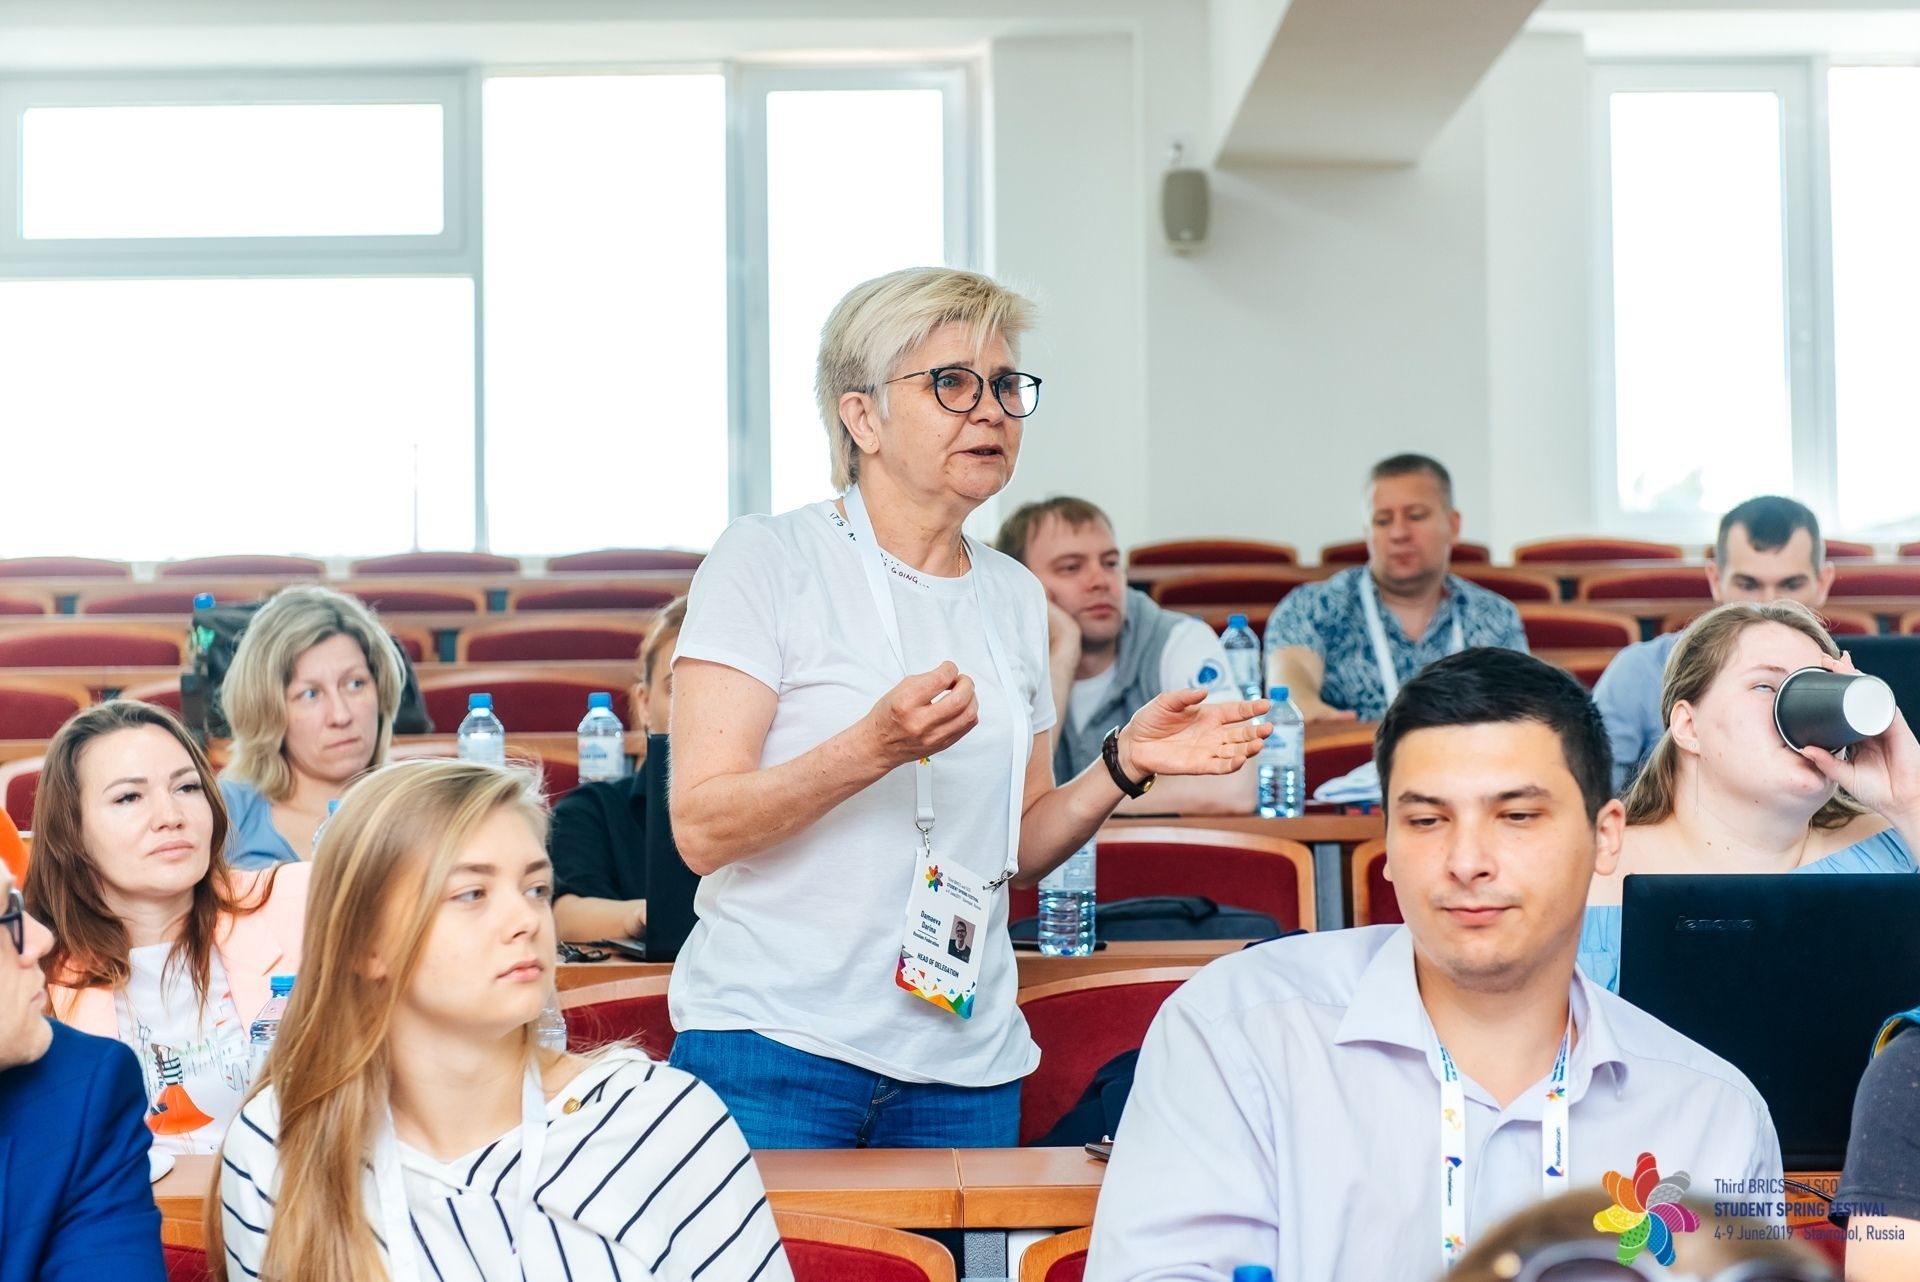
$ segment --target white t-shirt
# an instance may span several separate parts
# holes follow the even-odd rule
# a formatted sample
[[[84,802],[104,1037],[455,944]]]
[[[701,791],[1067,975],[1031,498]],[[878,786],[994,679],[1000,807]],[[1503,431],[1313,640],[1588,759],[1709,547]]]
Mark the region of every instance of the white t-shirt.
[[[1208,690],[1208,703],[1241,697],[1232,684],[1220,639],[1202,620],[1192,619],[1177,623],[1166,636],[1159,665],[1159,691],[1199,688]],[[1089,717],[1105,701],[1115,679],[1117,665],[1111,664],[1102,672],[1074,682],[1070,688],[1068,713],[1076,730],[1084,730]]]
[[[673,969],[668,1002],[676,1029],[754,1030],[784,1044],[901,1080],[985,1087],[1015,1080],[1033,1069],[1039,1056],[1016,1004],[1017,972],[1006,930],[1008,895],[999,891],[975,955],[983,960],[974,1013],[962,1020],[894,984],[909,892],[919,854],[911,765],[897,768],[794,837],[704,877],[695,900],[699,918]],[[739,670],[776,691],[779,702],[758,763],[765,769],[799,757],[862,718],[903,676],[884,634],[857,549],[836,526],[831,502],[775,516],[746,516],[730,525],[696,574],[674,661],[707,660]],[[1043,589],[1020,563],[974,541],[969,576],[889,575],[907,667],[918,674],[951,659],[976,685],[982,719],[972,731],[933,760],[934,854],[992,880],[1002,873],[1008,852],[1009,753],[1027,761],[1034,736],[1052,727]],[[981,593],[1007,653],[1027,723],[1016,743],[1014,719],[995,676],[970,575],[981,575]]]
[[[126,988],[116,995],[120,1039],[134,1050],[141,1066],[150,1104],[147,1119],[155,1150],[177,1154],[209,1154],[217,1151],[229,1124],[238,1113],[249,1082],[249,1032],[238,1015],[218,953],[211,953],[207,1003],[201,1007],[185,967],[165,968],[172,944],[153,944],[129,949],[131,972]]]

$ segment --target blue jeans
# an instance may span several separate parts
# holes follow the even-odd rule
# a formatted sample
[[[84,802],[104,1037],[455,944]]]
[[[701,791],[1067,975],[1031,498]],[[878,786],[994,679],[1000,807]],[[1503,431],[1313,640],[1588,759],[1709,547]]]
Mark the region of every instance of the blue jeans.
[[[833,1059],[798,1050],[748,1030],[688,1030],[677,1035],[668,1062],[699,1077],[722,1098],[753,1149],[844,1148],[959,1148],[1012,1147],[1018,1143],[1020,1081],[979,1088],[900,1081]]]

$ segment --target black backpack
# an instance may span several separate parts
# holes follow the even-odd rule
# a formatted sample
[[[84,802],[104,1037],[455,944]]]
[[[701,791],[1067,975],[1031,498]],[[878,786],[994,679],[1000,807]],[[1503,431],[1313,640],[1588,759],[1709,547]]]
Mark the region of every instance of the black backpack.
[[[235,605],[218,605],[195,609],[191,621],[192,667],[181,676],[183,719],[199,740],[230,737],[231,729],[220,703],[220,693],[242,637],[263,601]],[[402,691],[394,722],[394,734],[428,734],[433,732],[413,667],[403,647],[394,643],[403,678]]]
[[[1281,933],[1278,923],[1269,915],[1231,906],[1224,906],[1202,896],[1150,896],[1097,904],[1096,914],[1098,938],[1115,941],[1150,941],[1228,939],[1265,939]],[[1037,938],[1038,918],[1026,918],[1009,923],[1009,936],[1015,941],[1031,941]]]

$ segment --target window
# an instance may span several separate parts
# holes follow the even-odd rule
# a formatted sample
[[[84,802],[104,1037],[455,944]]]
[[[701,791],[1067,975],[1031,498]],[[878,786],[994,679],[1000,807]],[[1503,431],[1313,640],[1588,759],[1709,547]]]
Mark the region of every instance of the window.
[[[825,496],[826,448],[810,390],[816,338],[829,307],[856,281],[902,266],[974,260],[965,71],[953,68],[706,68],[606,74],[306,74],[0,81],[0,402],[9,473],[50,480],[14,488],[0,514],[0,555],[63,553],[145,560],[230,552],[372,555],[418,545],[546,554],[610,545],[709,546],[731,516]],[[851,194],[846,183],[882,157],[891,181]]]
[[[1908,370],[1920,330],[1910,300],[1920,288],[1920,252],[1909,231],[1920,216],[1920,180],[1909,161],[1920,118],[1920,67],[1828,67],[1821,59],[1755,64],[1604,66],[1595,68],[1598,216],[1597,420],[1614,464],[1600,507],[1614,527],[1667,537],[1702,537],[1720,512],[1754,493],[1790,492],[1813,506],[1836,534],[1896,536],[1920,521],[1920,496],[1889,461],[1911,453],[1920,387]]]

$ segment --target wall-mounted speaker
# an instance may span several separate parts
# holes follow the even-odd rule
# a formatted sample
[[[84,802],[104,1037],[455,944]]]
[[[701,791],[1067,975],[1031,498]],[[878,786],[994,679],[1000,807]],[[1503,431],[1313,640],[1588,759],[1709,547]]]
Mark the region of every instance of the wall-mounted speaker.
[[[1172,168],[1164,173],[1161,205],[1164,231],[1168,241],[1175,250],[1183,252],[1193,249],[1205,241],[1208,231],[1210,208],[1209,187],[1205,171],[1191,168]]]

